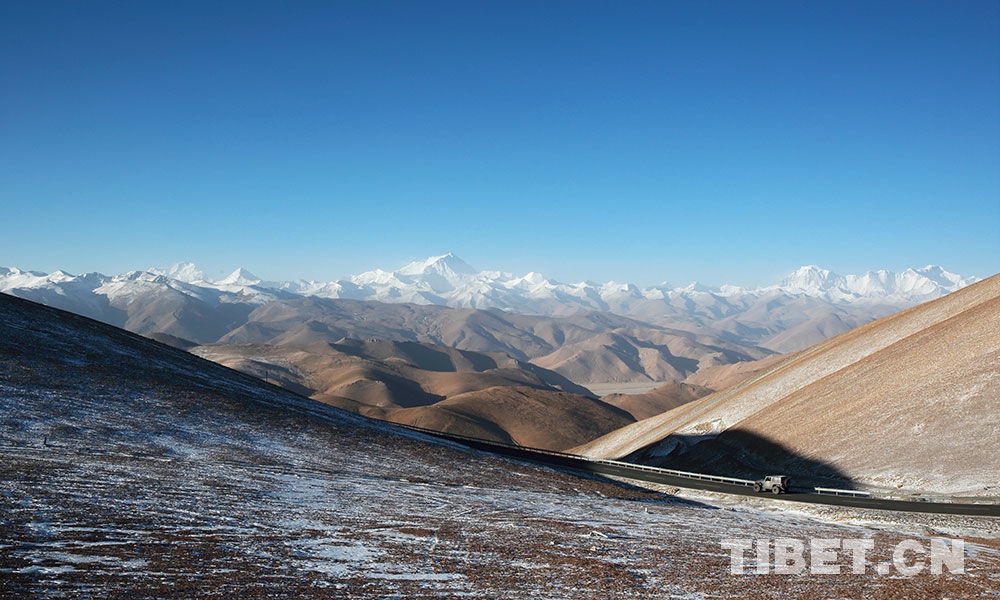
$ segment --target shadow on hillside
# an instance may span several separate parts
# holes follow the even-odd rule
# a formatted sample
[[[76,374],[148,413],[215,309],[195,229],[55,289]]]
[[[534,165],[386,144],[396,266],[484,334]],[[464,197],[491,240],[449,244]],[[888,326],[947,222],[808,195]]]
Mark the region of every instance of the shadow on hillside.
[[[768,438],[746,430],[734,429],[717,434],[703,435],[671,435],[628,456],[623,460],[667,468],[716,475],[756,480],[768,475],[789,475],[794,490],[810,489],[817,486],[844,489],[857,489],[851,478],[831,464],[799,454]]]

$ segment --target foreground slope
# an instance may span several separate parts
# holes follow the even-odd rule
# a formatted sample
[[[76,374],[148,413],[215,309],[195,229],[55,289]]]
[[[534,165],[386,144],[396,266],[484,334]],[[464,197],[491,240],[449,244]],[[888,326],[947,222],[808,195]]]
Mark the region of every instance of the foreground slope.
[[[859,482],[935,492],[1000,495],[1000,453],[996,452],[1000,431],[1000,278],[995,276],[960,291],[850,331],[800,353],[731,388],[614,432],[579,449],[588,455],[607,457],[632,456],[643,461],[668,462],[690,452],[691,444],[706,438],[719,445],[753,436],[777,445],[793,455],[828,464]],[[729,449],[770,468],[779,468],[762,449],[730,443]]]
[[[0,295],[0,598],[176,598],[487,597],[492,598],[801,597],[809,594],[893,599],[901,594],[975,596],[1000,588],[1000,556],[970,542],[964,576],[878,577],[871,568],[862,575],[757,578],[749,591],[746,576],[731,575],[723,538],[864,537],[873,539],[872,561],[887,560],[904,535],[747,510],[730,511],[437,445],[389,427],[307,400],[193,356],[85,319]]]

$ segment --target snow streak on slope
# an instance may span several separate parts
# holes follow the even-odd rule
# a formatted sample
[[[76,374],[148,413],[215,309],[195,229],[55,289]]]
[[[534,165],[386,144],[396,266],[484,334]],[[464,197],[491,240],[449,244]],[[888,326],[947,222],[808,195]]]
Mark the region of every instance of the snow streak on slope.
[[[924,594],[979,595],[999,587],[1000,556],[972,543],[964,576],[899,578],[862,575],[752,578],[730,575],[728,553],[719,545],[722,538],[873,537],[872,561],[888,560],[901,535],[753,511],[731,511],[442,446],[298,397],[197,358],[81,318],[0,295],[0,597],[180,598],[481,597],[497,598],[798,597],[811,594],[883,598]]]

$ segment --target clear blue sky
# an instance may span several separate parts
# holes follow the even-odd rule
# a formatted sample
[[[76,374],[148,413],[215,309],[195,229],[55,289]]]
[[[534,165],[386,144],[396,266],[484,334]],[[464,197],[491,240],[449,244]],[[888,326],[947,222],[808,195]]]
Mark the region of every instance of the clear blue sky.
[[[452,251],[479,269],[537,271],[559,280],[765,284],[800,265],[815,263],[842,273],[938,264],[967,276],[1000,273],[1000,2],[535,2],[501,1],[307,2],[0,2],[0,265],[44,270],[117,272],[192,260],[213,276],[242,265],[267,278],[328,279]]]

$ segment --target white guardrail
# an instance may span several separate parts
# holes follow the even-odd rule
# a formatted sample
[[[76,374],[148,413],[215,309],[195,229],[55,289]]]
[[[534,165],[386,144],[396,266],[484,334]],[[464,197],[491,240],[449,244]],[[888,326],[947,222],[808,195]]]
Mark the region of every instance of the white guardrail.
[[[606,459],[591,459],[578,455],[566,455],[572,457],[581,459],[591,463],[605,464],[631,470],[651,472],[697,480],[710,481],[750,487],[754,485],[755,481],[745,479],[704,474],[656,467],[649,466]]]
[[[849,490],[832,488],[814,487],[814,492],[818,494],[838,496],[861,497],[869,498],[873,496],[871,492],[860,490]]]

